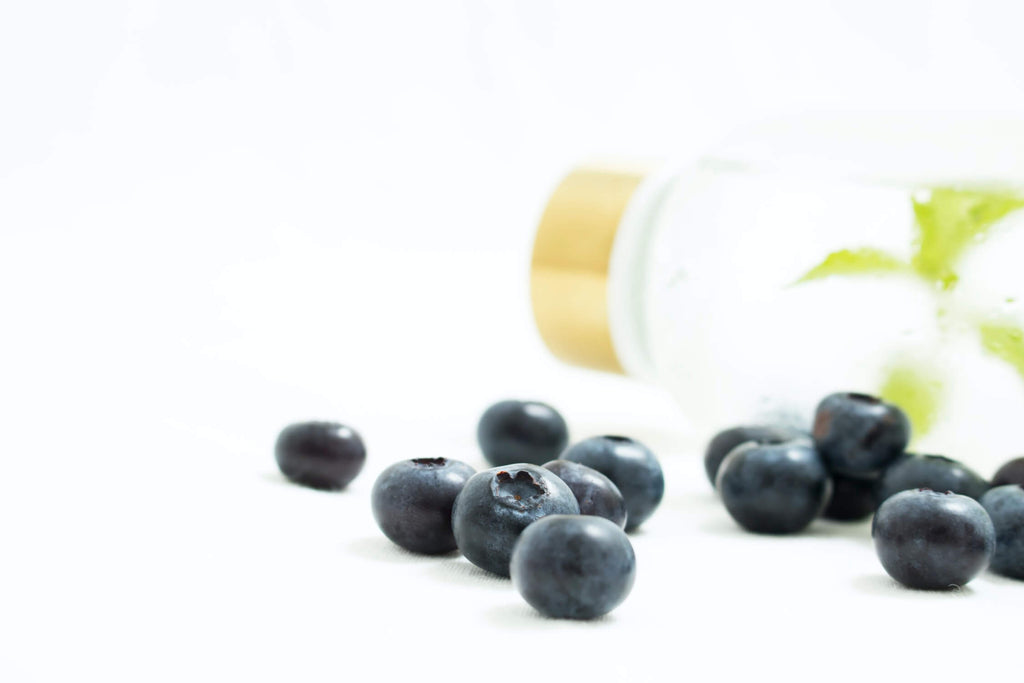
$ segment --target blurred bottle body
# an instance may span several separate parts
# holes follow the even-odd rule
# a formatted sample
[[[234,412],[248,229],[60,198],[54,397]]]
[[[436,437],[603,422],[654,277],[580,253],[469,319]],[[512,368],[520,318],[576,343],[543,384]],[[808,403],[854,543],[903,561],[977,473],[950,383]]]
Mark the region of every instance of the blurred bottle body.
[[[1014,132],[988,130],[982,145],[974,128],[952,135],[888,124],[875,127],[777,125],[743,138],[696,162],[650,169],[586,166],[569,174],[549,201],[535,243],[532,277],[533,304],[540,332],[553,352],[569,362],[627,374],[664,385],[674,393],[700,437],[742,422],[778,422],[807,427],[817,401],[831,392],[845,390],[878,394],[904,407],[914,424],[914,448],[958,457],[985,471],[1024,450],[1015,422],[1024,415],[1024,274],[1017,262],[1024,249],[1024,178],[1006,149],[1024,150]]]

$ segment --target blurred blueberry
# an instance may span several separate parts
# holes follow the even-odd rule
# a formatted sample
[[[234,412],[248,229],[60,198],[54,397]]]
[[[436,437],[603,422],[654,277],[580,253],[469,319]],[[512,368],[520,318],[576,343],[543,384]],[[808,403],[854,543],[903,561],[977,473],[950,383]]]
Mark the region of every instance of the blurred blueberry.
[[[364,466],[366,458],[366,450],[360,435],[350,427],[334,422],[305,422],[289,425],[279,434],[275,447],[275,455],[280,471],[293,482],[318,489],[335,490],[344,488],[357,476]]]
[[[837,521],[857,521],[865,519],[873,514],[876,508],[875,484],[871,481],[832,475],[833,484],[831,497],[822,515],[825,518]]]
[[[764,425],[749,425],[735,427],[724,430],[715,435],[708,444],[704,457],[704,464],[707,476],[712,485],[715,486],[718,469],[726,456],[736,447],[747,442],[753,442],[760,445],[776,445],[802,438],[809,438],[807,434],[791,427]]]
[[[876,500],[879,505],[893,495],[902,491],[921,488],[942,492],[948,491],[964,495],[977,500],[988,490],[989,485],[982,477],[958,461],[940,455],[929,455],[907,454],[888,467],[876,485]]]
[[[1010,484],[1024,485],[1024,457],[1019,457],[1009,461],[1000,467],[995,474],[990,486],[995,487]]]
[[[494,466],[518,463],[527,463],[539,465],[557,458],[568,442],[568,429],[565,421],[558,411],[546,404],[532,401],[505,400],[490,406],[480,418],[477,430],[478,443],[487,462]]]
[[[627,516],[625,500],[618,488],[610,479],[596,470],[581,464],[565,460],[554,460],[543,465],[566,483],[573,492],[580,507],[580,514],[603,517],[611,521],[621,528],[625,526]]]
[[[892,462],[904,452],[910,437],[910,423],[902,410],[875,397],[856,393],[835,393],[822,400],[817,409],[812,432],[815,445],[830,472],[844,476],[860,478],[875,478]]]
[[[749,531],[772,534],[786,534],[799,532],[808,526],[822,511],[831,493],[831,484],[828,472],[815,450],[808,444],[793,442],[787,444],[769,445],[746,444],[734,449],[723,462],[719,470],[717,486],[726,509],[736,522]]]
[[[628,437],[607,435],[588,438],[569,447],[559,458],[585,465],[605,475],[617,486],[625,500],[627,515],[625,530],[631,531],[637,528],[653,514],[663,498],[665,485],[662,468],[653,452],[641,443]]]
[[[980,502],[992,519],[996,536],[996,547],[991,563],[991,569],[999,574],[1018,579],[1024,579],[1024,489],[1015,483],[992,488],[983,495]]]

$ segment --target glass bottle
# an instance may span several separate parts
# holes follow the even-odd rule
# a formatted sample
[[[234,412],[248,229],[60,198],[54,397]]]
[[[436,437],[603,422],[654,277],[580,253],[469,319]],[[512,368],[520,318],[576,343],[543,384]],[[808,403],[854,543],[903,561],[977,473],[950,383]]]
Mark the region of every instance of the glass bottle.
[[[914,426],[913,450],[957,457],[985,474],[1024,448],[1024,328],[1024,133],[1012,123],[934,125],[890,121],[839,121],[774,123],[737,139],[694,163],[641,167],[591,165],[572,170],[552,195],[537,230],[531,273],[532,304],[539,331],[551,351],[568,362],[657,382],[672,390],[700,439],[732,425],[771,422],[808,427],[818,400],[837,390],[877,394],[903,407]]]

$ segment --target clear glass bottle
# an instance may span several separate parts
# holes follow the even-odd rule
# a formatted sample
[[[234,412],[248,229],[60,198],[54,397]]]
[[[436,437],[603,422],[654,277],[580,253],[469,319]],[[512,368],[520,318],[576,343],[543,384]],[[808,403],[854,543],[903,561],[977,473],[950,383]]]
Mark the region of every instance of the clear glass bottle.
[[[771,125],[740,138],[698,162],[652,170],[591,166],[572,171],[549,199],[534,245],[531,284],[534,313],[542,336],[553,353],[570,362],[659,382],[674,393],[700,438],[735,424],[773,421],[808,426],[816,403],[830,392],[845,390],[878,394],[904,407],[916,434],[911,448],[959,458],[985,474],[1024,448],[1024,308],[1024,134],[1013,124],[925,126],[891,121],[794,122]]]

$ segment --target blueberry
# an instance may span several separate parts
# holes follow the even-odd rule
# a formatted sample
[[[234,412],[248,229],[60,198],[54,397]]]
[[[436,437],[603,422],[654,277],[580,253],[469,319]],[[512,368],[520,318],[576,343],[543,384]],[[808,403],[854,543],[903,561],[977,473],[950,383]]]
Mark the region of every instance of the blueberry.
[[[581,464],[565,460],[554,460],[543,465],[566,483],[573,492],[579,504],[581,514],[603,517],[613,522],[620,528],[624,528],[627,516],[625,500],[618,488],[610,479],[596,470]]]
[[[878,557],[888,574],[909,588],[936,590],[963,586],[988,566],[996,545],[996,536],[992,521],[983,507],[973,499],[959,494],[921,489],[900,492],[886,500],[879,508],[872,523],[872,535]]]
[[[531,464],[522,463],[489,469],[473,475],[456,498],[452,514],[452,527],[458,547],[470,562],[488,571],[504,576],[509,576],[509,563],[514,545],[521,532],[537,519],[552,514],[579,514],[579,506],[570,488],[552,472]]]
[[[908,454],[888,467],[876,485],[876,500],[879,504],[898,492],[911,489],[924,488],[942,492],[950,491],[978,500],[990,487],[984,479],[961,463],[945,456]]]
[[[1013,578],[1024,579],[1024,489],[1015,483],[992,488],[982,496],[980,503],[989,514],[994,526],[996,537],[996,545],[990,568],[996,572]]]
[[[662,500],[664,493],[664,478],[661,466],[653,452],[638,441],[622,436],[597,436],[583,440],[567,449],[559,458],[586,465],[607,476],[619,489],[625,500],[627,512],[626,531],[634,530],[651,516]]]
[[[420,458],[396,463],[387,468],[378,476],[371,494],[372,511],[375,521],[386,536],[397,545],[416,553],[439,554],[455,550],[457,546],[452,530],[451,515],[455,499],[475,470],[470,466],[459,461],[442,458]]]
[[[539,465],[557,458],[568,442],[568,430],[565,420],[555,409],[544,403],[529,401],[506,400],[493,405],[484,412],[479,421],[477,431],[478,442],[485,458],[493,467],[516,463],[527,463]]]
[[[772,445],[747,444],[733,450],[723,462],[719,470],[717,485],[727,511],[743,528],[756,533],[781,534],[796,533],[806,528],[823,509],[831,493],[829,474],[817,453],[808,443],[791,442],[786,444]]]
[[[527,528],[516,543],[511,562],[511,576],[514,586],[528,603],[543,614],[553,618],[590,619],[604,615],[622,603],[631,590],[635,579],[636,565],[634,551],[626,534],[615,524],[603,518],[591,516],[553,515],[544,518]]]
[[[1024,485],[1024,457],[1019,457],[1009,461],[1000,467],[995,474],[991,483],[992,487],[995,487],[1010,484]]]
[[[796,429],[783,426],[754,425],[734,427],[720,432],[709,442],[704,455],[704,466],[709,480],[714,487],[719,467],[725,457],[735,448],[743,443],[752,442],[762,445],[775,445],[806,437],[806,434]]]
[[[873,481],[850,478],[833,475],[832,479],[833,485],[831,498],[822,514],[824,518],[840,521],[855,521],[866,519],[876,510],[875,485]]]
[[[812,432],[815,445],[831,473],[858,478],[877,478],[886,467],[904,452],[910,437],[910,423],[903,411],[872,396],[855,393],[837,393],[827,397],[818,405]]]
[[[336,490],[344,488],[359,474],[365,464],[366,449],[358,433],[349,427],[333,422],[306,422],[289,425],[279,434],[275,448],[276,460],[280,470],[286,477],[296,483],[323,490]]]

